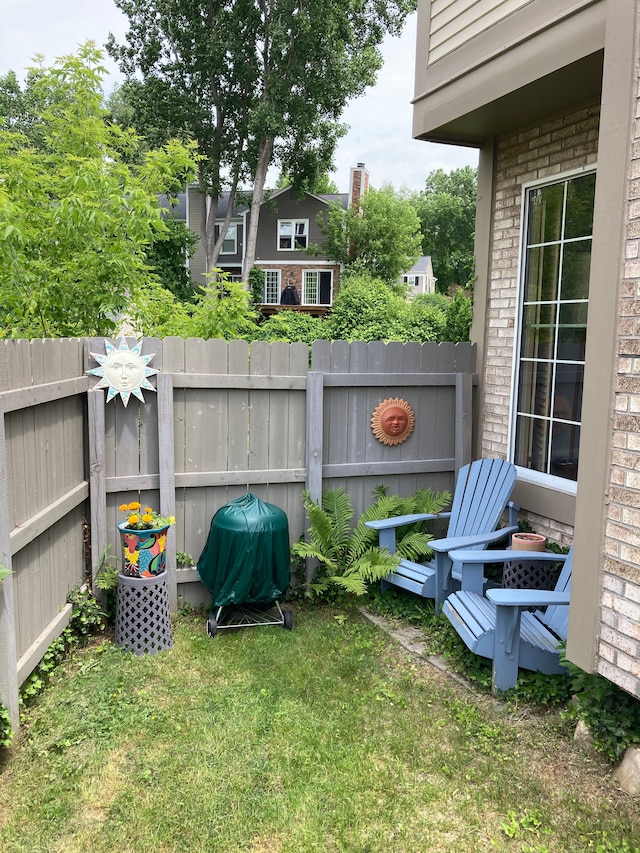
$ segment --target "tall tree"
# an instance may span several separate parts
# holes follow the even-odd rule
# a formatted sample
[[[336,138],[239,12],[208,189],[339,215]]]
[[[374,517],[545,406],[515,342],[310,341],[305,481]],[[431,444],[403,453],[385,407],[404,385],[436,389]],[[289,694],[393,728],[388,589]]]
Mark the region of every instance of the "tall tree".
[[[122,132],[105,121],[103,108],[101,55],[90,42],[74,56],[64,57],[49,69],[41,69],[32,85],[37,104],[45,105],[34,123],[23,123],[24,130],[36,125],[38,146],[24,133],[0,129],[0,336],[41,337],[111,334],[116,328],[118,315],[133,308],[138,294],[155,281],[146,264],[146,250],[154,239],[166,231],[157,198],[160,193],[174,192],[194,171],[194,150],[172,141],[161,150],[147,151],[137,166],[127,166],[122,152],[132,153],[139,142],[131,132]]]
[[[471,287],[474,275],[474,242],[477,187],[477,170],[468,165],[447,173],[440,169],[431,172],[426,181],[424,190],[411,196],[411,200],[420,219],[423,237],[422,244],[423,254],[431,256],[438,291],[446,293],[451,286]]]
[[[246,280],[255,256],[255,241],[268,168],[275,162],[291,177],[296,187],[329,169],[336,141],[342,130],[338,121],[347,102],[373,83],[381,62],[379,46],[386,33],[399,33],[408,13],[415,9],[416,0],[359,0],[355,3],[338,0],[317,0],[305,4],[290,0],[114,0],[130,20],[126,45],[117,45],[111,36],[107,47],[127,76],[138,103],[136,123],[149,118],[150,125],[165,133],[180,129],[198,141],[202,159],[199,179],[200,189],[208,197],[201,230],[209,269],[214,265],[226,232],[226,221],[214,240],[218,201],[223,188],[231,191],[229,213],[240,181],[250,179],[253,185],[243,275]],[[141,73],[142,82],[134,83],[136,73]]]
[[[421,243],[420,223],[413,205],[394,191],[393,187],[387,185],[378,190],[371,188],[362,197],[358,208],[352,207],[345,210],[337,203],[330,205],[326,217],[320,216],[318,224],[326,239],[319,250],[347,267],[354,265],[360,270],[389,284],[395,284],[402,273],[410,269],[420,255]],[[319,247],[313,247],[312,251],[317,251]]]

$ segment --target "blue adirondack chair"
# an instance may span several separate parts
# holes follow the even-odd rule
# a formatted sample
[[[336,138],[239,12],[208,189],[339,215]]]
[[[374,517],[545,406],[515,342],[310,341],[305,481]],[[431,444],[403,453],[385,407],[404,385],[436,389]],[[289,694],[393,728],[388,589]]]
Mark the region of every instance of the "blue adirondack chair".
[[[402,559],[397,569],[382,581],[383,592],[390,586],[397,586],[427,598],[435,599],[436,608],[440,609],[446,597],[452,590],[452,583],[461,579],[456,572],[452,573],[452,563],[448,552],[454,549],[467,548],[483,549],[518,530],[517,523],[518,506],[508,500],[517,481],[516,467],[507,461],[498,459],[481,459],[473,462],[461,468],[457,478],[451,511],[437,514],[414,514],[366,522],[366,526],[378,531],[379,545],[393,554],[396,550],[396,531],[398,527],[424,520],[449,519],[446,538],[432,540],[429,544],[435,556],[424,564]],[[506,508],[508,509],[508,527],[496,530]]]
[[[567,674],[567,670],[560,665],[559,650],[567,636],[573,549],[566,556],[547,552],[535,554],[535,561],[564,562],[555,590],[516,589],[488,589],[486,596],[464,589],[449,595],[443,606],[443,612],[469,649],[476,654],[493,660],[492,688],[494,692],[507,690],[516,684],[519,667],[548,674]],[[483,573],[482,562],[498,563],[513,560],[514,551],[483,551],[462,550],[453,552],[451,556],[464,577]]]

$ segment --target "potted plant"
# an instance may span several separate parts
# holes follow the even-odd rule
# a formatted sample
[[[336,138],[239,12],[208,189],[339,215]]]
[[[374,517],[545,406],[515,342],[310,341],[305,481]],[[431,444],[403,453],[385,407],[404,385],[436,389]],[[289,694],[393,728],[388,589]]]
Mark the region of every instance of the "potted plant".
[[[118,576],[115,629],[115,643],[137,654],[153,653],[170,648],[173,644],[169,606],[166,567],[166,541],[169,528],[176,520],[171,516],[162,516],[150,507],[144,507],[137,501],[119,506],[127,515],[126,520],[118,524],[123,547],[123,566]]]
[[[137,501],[120,505],[120,510],[127,513],[126,520],[118,524],[123,544],[123,574],[130,577],[153,577],[166,570],[166,540],[169,527],[176,522],[174,516],[162,516],[149,507],[142,508],[141,504]]]

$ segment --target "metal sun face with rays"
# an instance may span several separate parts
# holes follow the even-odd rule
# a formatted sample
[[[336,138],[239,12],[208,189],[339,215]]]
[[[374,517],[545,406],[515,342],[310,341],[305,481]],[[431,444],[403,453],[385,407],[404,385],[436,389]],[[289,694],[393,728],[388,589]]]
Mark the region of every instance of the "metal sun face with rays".
[[[95,388],[108,388],[107,403],[119,394],[123,404],[126,407],[132,394],[144,404],[143,389],[156,392],[156,388],[148,382],[148,377],[158,373],[158,370],[147,366],[155,354],[141,355],[142,341],[136,342],[135,346],[130,349],[125,339],[121,337],[116,347],[105,339],[105,354],[90,352],[91,357],[98,362],[99,366],[88,370],[89,374],[100,377],[100,381],[96,384]]]

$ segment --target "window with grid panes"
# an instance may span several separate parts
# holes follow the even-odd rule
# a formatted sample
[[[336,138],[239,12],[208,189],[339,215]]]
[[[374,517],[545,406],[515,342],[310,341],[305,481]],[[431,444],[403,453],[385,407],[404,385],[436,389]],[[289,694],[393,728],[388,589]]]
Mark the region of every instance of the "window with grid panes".
[[[592,235],[595,176],[593,172],[538,186],[531,186],[526,190],[522,274],[522,292],[513,438],[513,460],[516,465],[548,475],[576,481],[579,452]]]

